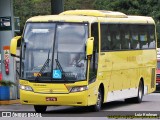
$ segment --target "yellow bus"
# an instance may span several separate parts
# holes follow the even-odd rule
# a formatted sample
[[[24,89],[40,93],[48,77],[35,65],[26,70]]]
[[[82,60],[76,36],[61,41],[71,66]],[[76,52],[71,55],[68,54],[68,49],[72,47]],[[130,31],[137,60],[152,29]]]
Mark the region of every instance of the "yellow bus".
[[[97,10],[71,10],[63,12],[58,15],[36,16],[27,20],[22,37],[18,36],[12,39],[10,49],[11,55],[16,57],[17,42],[21,39],[20,66],[20,100],[22,104],[34,105],[35,111],[38,112],[45,112],[48,106],[54,105],[83,106],[91,106],[91,110],[95,111],[99,111],[103,103],[123,99],[127,102],[134,102],[139,103],[142,101],[143,95],[148,94],[155,91],[156,85],[155,74],[156,76],[156,41],[155,22],[151,17],[139,16],[130,16],[120,12]]]

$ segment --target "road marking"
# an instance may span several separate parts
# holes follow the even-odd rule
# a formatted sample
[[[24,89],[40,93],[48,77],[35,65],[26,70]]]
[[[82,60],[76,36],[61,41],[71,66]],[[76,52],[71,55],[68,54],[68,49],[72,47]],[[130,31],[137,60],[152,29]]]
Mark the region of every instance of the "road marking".
[[[151,94],[147,94],[149,95],[160,96],[160,93],[153,93]]]

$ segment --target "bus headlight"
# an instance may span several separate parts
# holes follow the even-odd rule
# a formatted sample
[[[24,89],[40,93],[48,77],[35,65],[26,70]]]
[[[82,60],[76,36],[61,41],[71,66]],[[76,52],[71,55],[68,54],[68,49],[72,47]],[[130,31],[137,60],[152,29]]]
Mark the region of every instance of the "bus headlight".
[[[32,87],[24,85],[20,85],[20,89],[28,91],[33,91]]]
[[[88,86],[76,86],[78,87],[73,87],[70,92],[79,92],[83,91],[88,90]]]

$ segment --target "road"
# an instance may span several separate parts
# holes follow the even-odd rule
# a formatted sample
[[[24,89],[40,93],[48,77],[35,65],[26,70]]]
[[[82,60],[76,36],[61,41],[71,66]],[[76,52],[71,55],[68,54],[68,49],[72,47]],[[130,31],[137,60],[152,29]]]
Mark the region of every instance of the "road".
[[[159,114],[160,116],[160,93],[153,93],[143,97],[143,102],[139,104],[127,103],[124,102],[124,100],[122,100],[111,102],[105,104],[100,112],[90,112],[90,109],[85,107],[79,107],[61,106],[49,106],[47,109],[47,113],[46,113],[41,116],[54,117],[76,117],[97,117],[95,116],[101,117],[105,117],[109,115],[131,115],[142,113],[148,113]],[[16,111],[20,112],[24,111],[33,112],[34,110],[32,105],[25,105],[15,104],[13,105],[1,105],[0,107],[0,111]]]

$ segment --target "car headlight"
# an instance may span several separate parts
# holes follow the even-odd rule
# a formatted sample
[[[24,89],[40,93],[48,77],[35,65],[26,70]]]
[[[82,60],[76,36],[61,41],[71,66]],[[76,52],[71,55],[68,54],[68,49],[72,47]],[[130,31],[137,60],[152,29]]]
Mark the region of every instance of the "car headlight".
[[[20,87],[20,89],[28,91],[33,91],[32,87],[24,85],[19,85]]]
[[[78,87],[73,87],[70,92],[79,92],[83,91],[88,90],[88,86],[76,86]]]

